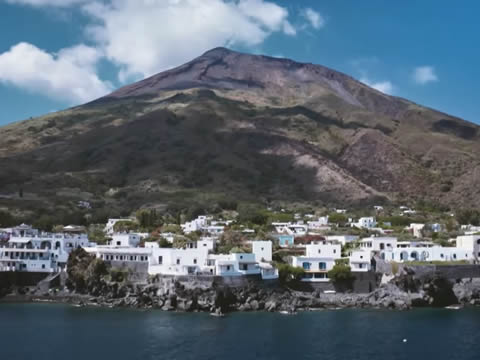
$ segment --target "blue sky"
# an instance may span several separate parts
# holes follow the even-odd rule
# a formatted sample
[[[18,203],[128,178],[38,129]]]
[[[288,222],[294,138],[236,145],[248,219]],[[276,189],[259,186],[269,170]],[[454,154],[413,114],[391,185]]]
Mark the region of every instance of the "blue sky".
[[[474,1],[463,1],[460,7],[444,0],[402,1],[306,0],[302,1],[228,0],[0,0],[0,96],[1,102],[0,125],[80,104],[103,95],[120,86],[183,63],[216,46],[224,46],[243,51],[291,58],[299,61],[321,64],[346,73],[381,90],[480,124],[480,87],[479,4]]]

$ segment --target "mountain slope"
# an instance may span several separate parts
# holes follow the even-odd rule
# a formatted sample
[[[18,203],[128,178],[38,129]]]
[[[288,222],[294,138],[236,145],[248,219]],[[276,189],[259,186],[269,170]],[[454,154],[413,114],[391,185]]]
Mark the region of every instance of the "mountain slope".
[[[252,201],[275,201],[349,206],[377,202],[413,202],[421,199],[453,206],[475,205],[480,198],[477,188],[477,169],[480,163],[479,127],[473,124],[399,98],[383,94],[346,75],[321,66],[262,56],[243,54],[218,47],[184,65],[122,88],[105,97],[85,105],[0,128],[0,201],[5,207],[27,209],[73,207],[77,200],[90,200],[96,207],[123,212],[147,205],[198,202],[211,204],[225,198]]]

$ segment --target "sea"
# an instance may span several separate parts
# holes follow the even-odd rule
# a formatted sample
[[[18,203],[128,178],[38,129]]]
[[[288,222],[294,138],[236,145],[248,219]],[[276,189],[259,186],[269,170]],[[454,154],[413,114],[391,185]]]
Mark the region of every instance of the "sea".
[[[229,314],[221,318],[202,313],[171,313],[154,310],[136,310],[78,307],[54,304],[0,304],[0,360],[50,360],[54,359],[77,360],[102,360],[163,359],[196,360],[219,359],[234,360],[267,359],[278,360],[317,359],[382,360],[399,359],[468,360],[480,360],[480,309],[417,309],[408,311],[368,310],[325,310],[287,315],[259,312]]]

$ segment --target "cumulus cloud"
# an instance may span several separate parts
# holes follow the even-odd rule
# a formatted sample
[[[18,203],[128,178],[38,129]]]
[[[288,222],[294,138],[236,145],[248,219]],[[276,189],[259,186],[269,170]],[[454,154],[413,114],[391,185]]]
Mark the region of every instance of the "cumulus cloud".
[[[435,72],[435,70],[433,66],[421,66],[415,68],[413,74],[413,78],[416,83],[422,85],[424,85],[431,82],[435,82],[439,80]]]
[[[272,32],[281,32],[288,35],[293,35],[297,32],[288,19],[288,10],[270,1],[258,0],[243,0],[237,1],[211,0],[116,0],[108,3],[92,3],[84,6],[84,10],[95,19],[95,25],[88,26],[87,33],[103,50],[108,58],[122,69],[120,75],[121,80],[133,77],[144,77],[181,64],[216,46],[259,46]]]
[[[108,83],[100,80],[96,73],[96,64],[101,55],[96,49],[83,45],[63,49],[53,55],[31,44],[23,42],[13,46],[10,50],[0,54],[0,83],[9,84],[33,93],[44,95],[54,99],[67,101],[73,104],[86,102],[104,95],[112,90],[112,86]]]
[[[306,8],[302,13],[302,15],[306,18],[309,23],[314,29],[318,29],[322,28],[325,24],[325,20],[321,15],[320,13],[310,8]]]
[[[365,77],[361,77],[360,81],[373,88],[383,93],[391,95],[393,93],[394,89],[393,85],[389,80],[376,82],[369,79]]]
[[[4,0],[8,3],[13,4],[27,5],[36,6],[47,6],[66,7],[77,4],[89,2],[94,1],[92,0]]]

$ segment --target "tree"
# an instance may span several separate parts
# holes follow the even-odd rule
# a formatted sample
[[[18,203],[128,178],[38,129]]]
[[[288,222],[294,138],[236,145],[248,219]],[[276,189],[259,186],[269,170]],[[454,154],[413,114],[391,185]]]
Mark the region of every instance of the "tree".
[[[235,231],[227,230],[220,236],[219,240],[218,253],[228,253],[233,249],[231,248],[239,247],[239,248],[243,247],[246,241],[246,237],[242,233]]]
[[[102,281],[103,276],[108,274],[107,266],[103,260],[97,258],[93,255],[89,254],[82,248],[77,248],[70,253],[67,263],[67,276],[68,274],[66,285],[70,290],[74,290],[80,293],[86,293],[90,291]]]
[[[186,248],[187,244],[188,244],[189,240],[188,238],[182,235],[175,235],[174,237],[173,244],[172,244],[174,248],[182,249]]]
[[[284,284],[294,281],[298,281],[304,276],[305,272],[303,268],[299,267],[294,267],[288,264],[276,264],[279,274],[279,281]]]
[[[107,237],[106,237],[102,226],[96,225],[90,225],[87,232],[88,233],[88,237],[91,242],[94,242],[100,245],[103,245],[107,243]]]
[[[250,224],[265,225],[268,219],[268,215],[259,207],[254,205],[249,204],[247,205],[243,204],[239,205],[237,209],[238,213],[237,222],[245,224]]]
[[[335,264],[333,268],[328,272],[328,276],[333,283],[337,286],[344,289],[348,289],[352,288],[353,282],[355,278],[351,271],[350,266],[344,263],[340,262]]]
[[[172,246],[172,245],[169,241],[162,237],[156,242],[158,243],[160,248],[171,248]]]
[[[480,213],[478,210],[474,209],[465,209],[458,211],[458,212],[456,216],[458,222],[462,225],[468,225],[479,226],[480,224]]]
[[[52,231],[53,227],[57,222],[57,219],[56,219],[49,215],[42,215],[34,221],[33,226],[33,227],[43,231],[50,232]]]
[[[330,224],[331,223],[332,223],[340,225],[347,223],[348,219],[347,218],[344,214],[338,213],[334,213],[330,214],[328,219]]]
[[[158,212],[154,209],[148,210],[150,209],[143,209],[136,212],[136,218],[139,225],[142,229],[145,229],[150,230],[163,224],[163,220],[161,216],[156,213]]]
[[[169,233],[179,234],[183,234],[183,231],[180,225],[174,224],[168,224],[163,226],[162,227],[162,232]]]
[[[4,211],[0,211],[0,226],[3,227],[10,227],[16,225],[16,219],[8,212]]]
[[[138,230],[139,226],[136,222],[126,220],[128,221],[117,221],[114,226],[113,228],[115,232],[127,232],[134,231]]]

